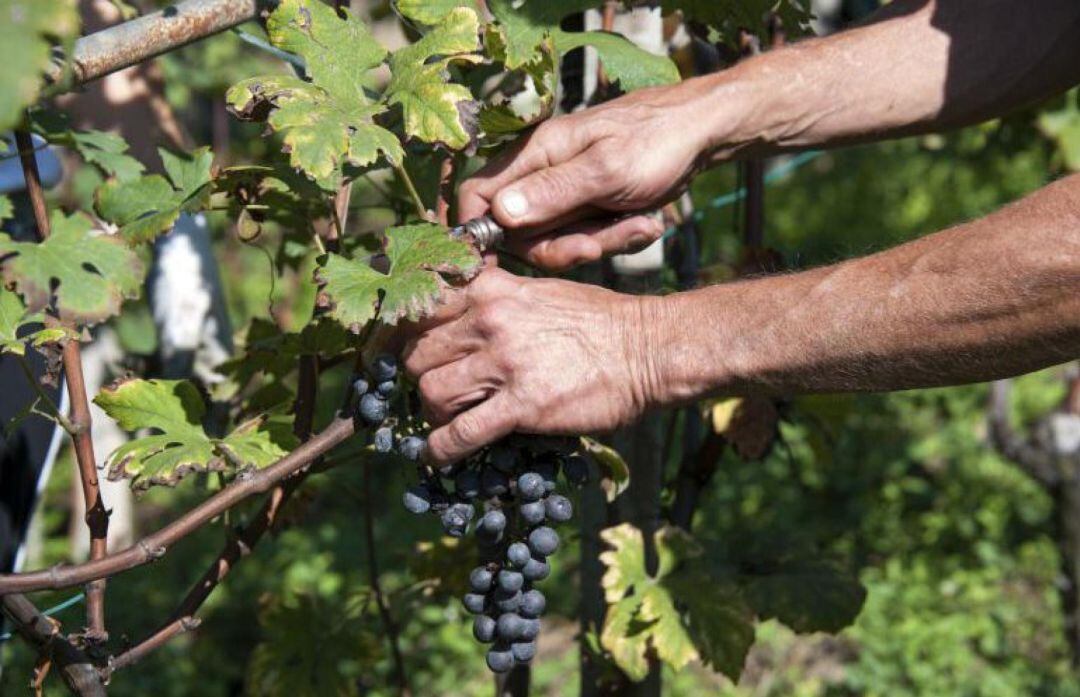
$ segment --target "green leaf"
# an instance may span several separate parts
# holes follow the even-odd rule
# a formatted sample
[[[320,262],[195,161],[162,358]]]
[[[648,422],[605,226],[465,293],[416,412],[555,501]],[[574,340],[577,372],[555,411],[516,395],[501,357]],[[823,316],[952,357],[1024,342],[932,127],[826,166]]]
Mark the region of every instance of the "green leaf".
[[[110,479],[132,478],[132,489],[145,489],[154,485],[173,486],[189,472],[224,471],[227,465],[215,451],[214,444],[201,427],[206,408],[197,389],[189,381],[131,379],[106,387],[92,400],[123,429],[129,431],[152,429],[157,433],[134,439],[116,449],[105,461]]]
[[[18,124],[25,108],[37,101],[43,80],[42,75],[50,63],[53,46],[76,37],[79,31],[79,17],[74,0],[0,0],[0,58],[4,67],[0,74],[0,131],[7,130]]]
[[[24,356],[26,343],[38,348],[47,343],[79,338],[77,334],[62,327],[45,325],[46,319],[42,313],[27,313],[22,301],[16,293],[0,286],[0,353],[10,353]]]
[[[596,49],[609,77],[627,91],[649,86],[673,83],[679,81],[679,74],[673,62],[665,56],[659,56],[639,48],[620,35],[602,31],[568,32],[561,29],[558,24],[568,15],[595,8],[598,3],[587,0],[527,0],[519,4],[511,0],[489,0],[489,8],[498,21],[504,52],[503,61],[507,68],[516,69],[536,60],[540,45],[548,35],[554,40],[555,49],[560,54],[584,45],[591,45]]]
[[[141,261],[114,236],[91,234],[91,220],[78,214],[67,216],[55,210],[51,217],[52,235],[42,243],[14,242],[7,234],[0,233],[0,271],[6,283],[20,294],[31,312],[49,310],[65,323],[91,325],[118,313],[124,299],[138,297],[144,273]]]
[[[804,633],[819,631],[836,632],[853,623],[858,615],[866,598],[866,590],[856,578],[827,560],[815,559],[784,560],[776,567],[763,574],[755,574],[746,580],[746,595],[759,616],[764,619],[775,618],[797,632]]]
[[[515,109],[510,101],[485,104],[480,113],[479,120],[481,129],[487,137],[515,133],[549,117],[554,109],[554,99],[557,77],[556,53],[553,41],[549,38],[540,45],[537,59],[522,66],[521,70],[529,79],[536,93],[538,103],[536,111],[529,113],[522,113]],[[501,41],[501,35],[498,31],[489,29],[486,42],[489,53],[503,63],[505,54]]]
[[[211,190],[213,154],[208,147],[202,147],[189,155],[176,155],[163,149],[159,150],[168,178],[156,174],[128,180],[111,180],[98,189],[95,198],[95,208],[101,217],[120,226],[120,234],[132,245],[150,241],[171,229],[182,212],[192,213],[204,209],[209,203]]]
[[[629,467],[619,452],[588,436],[581,436],[580,443],[583,451],[596,462],[602,473],[601,485],[604,490],[608,502],[612,502],[630,486],[630,472]]]
[[[448,65],[455,61],[477,62],[480,58],[475,52],[480,48],[479,21],[476,12],[466,7],[459,7],[448,13],[441,22],[414,44],[401,48],[390,57],[391,79],[385,96],[389,104],[400,104],[403,110],[405,134],[429,143],[440,143],[451,149],[464,149],[474,141],[477,129],[476,116],[479,107],[466,86],[449,83]]]
[[[331,8],[317,0],[285,0],[271,13],[267,30],[274,45],[301,56],[306,63],[307,77],[271,76],[251,78],[234,85],[225,96],[230,108],[240,119],[265,120],[273,131],[281,133],[292,164],[317,181],[331,180],[346,162],[358,167],[373,165],[382,154],[392,165],[402,162],[403,151],[396,135],[374,123],[373,118],[386,109],[384,105],[373,102],[365,92],[365,79],[368,73],[383,62],[387,52],[373,37],[365,24],[345,10],[343,19]]]
[[[12,217],[14,213],[13,207],[9,198],[4,195],[0,195],[0,223],[4,222]]]
[[[58,112],[45,110],[35,110],[31,115],[31,122],[34,132],[43,137],[51,144],[68,148],[77,152],[82,159],[98,168],[105,176],[123,180],[130,180],[139,176],[144,170],[143,165],[133,157],[127,154],[129,144],[117,134],[93,130],[84,131],[73,128],[67,115]]]
[[[662,0],[661,7],[665,14],[680,10],[685,17],[709,26],[718,31],[723,40],[733,46],[737,46],[738,31],[744,30],[761,37],[769,36],[769,15],[778,17],[788,38],[800,37],[810,33],[810,22],[813,18],[809,0]]]
[[[447,278],[462,281],[467,280],[480,271],[481,259],[475,249],[467,242],[451,237],[445,227],[425,223],[387,229],[386,235],[388,242],[386,253],[390,263],[389,273],[383,275],[364,262],[330,254],[324,267],[317,272],[320,281],[325,284],[325,298],[330,306],[330,315],[353,332],[357,332],[378,314],[383,323],[394,324],[403,317],[413,321],[429,315],[447,284]]]
[[[727,583],[718,583],[704,573],[671,574],[661,582],[686,610],[683,616],[684,626],[692,639],[702,662],[734,680],[738,680],[743,668],[747,654],[754,641],[755,632],[752,622],[752,612],[735,586]]]
[[[1043,112],[1038,119],[1038,126],[1044,135],[1055,141],[1067,168],[1073,171],[1080,171],[1080,91],[1075,90],[1067,95],[1061,108]]]
[[[93,399],[120,427],[128,431],[151,430],[155,433],[134,439],[111,453],[106,461],[110,479],[132,478],[132,488],[138,490],[157,485],[174,486],[189,472],[223,471],[233,473],[268,466],[286,454],[297,443],[287,424],[261,416],[242,424],[223,439],[210,438],[201,425],[206,411],[202,397],[192,383],[187,381],[130,379],[105,388]]]
[[[459,7],[466,7],[479,13],[478,3],[474,0],[397,0],[395,4],[399,12],[408,19],[428,25],[435,25],[442,21],[450,12]]]

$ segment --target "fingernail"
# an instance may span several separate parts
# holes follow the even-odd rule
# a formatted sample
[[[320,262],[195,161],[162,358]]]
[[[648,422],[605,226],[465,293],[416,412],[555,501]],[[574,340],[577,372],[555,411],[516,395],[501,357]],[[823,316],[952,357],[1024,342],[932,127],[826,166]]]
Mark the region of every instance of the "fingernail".
[[[501,193],[499,199],[503,210],[512,218],[519,218],[528,212],[529,205],[527,200],[521,192],[516,190],[510,190]]]

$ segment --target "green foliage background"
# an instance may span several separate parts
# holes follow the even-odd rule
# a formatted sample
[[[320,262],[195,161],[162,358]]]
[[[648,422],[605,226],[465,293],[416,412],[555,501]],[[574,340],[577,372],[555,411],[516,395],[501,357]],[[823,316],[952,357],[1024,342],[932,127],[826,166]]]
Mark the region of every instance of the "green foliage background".
[[[762,463],[743,463],[729,454],[704,496],[695,531],[717,555],[729,544],[764,549],[781,543],[814,546],[856,568],[870,595],[856,624],[835,637],[795,635],[774,622],[764,624],[740,686],[698,668],[665,675],[668,695],[776,695],[1080,695],[1080,683],[1069,669],[1056,591],[1057,555],[1051,540],[1051,502],[1041,489],[989,448],[984,422],[987,389],[973,386],[883,395],[796,398],[785,410],[781,445]],[[285,516],[292,523],[242,563],[206,605],[203,625],[118,678],[111,689],[115,696],[390,694],[390,661],[368,585],[362,510],[368,504],[375,522],[375,546],[416,694],[490,695],[491,681],[457,600],[465,569],[461,556],[435,542],[436,522],[410,517],[397,504],[406,476],[395,468],[376,469],[370,502],[359,469],[342,466],[313,479]],[[846,149],[819,158],[768,192],[767,239],[794,269],[878,250],[988,212],[1040,186],[1070,165],[1076,166],[1076,93],[1038,110],[948,135]],[[180,543],[155,565],[110,581],[109,624],[130,629],[134,641],[153,629],[220,548],[221,524]],[[534,676],[536,694],[576,695],[577,550],[575,541],[557,557],[549,595],[553,607]],[[207,60],[207,56],[246,55],[228,34],[168,59],[166,72],[188,86],[168,93],[183,112],[235,80],[234,61]],[[263,252],[238,243],[230,232],[219,239],[229,309],[237,328],[264,312],[271,285]],[[68,486],[73,467],[69,458],[57,468],[44,506],[45,564],[67,559]],[[138,505],[140,526],[154,527],[205,496],[215,479],[196,477],[172,491],[150,491]],[[1055,370],[1020,379],[1015,396],[1017,422],[1030,423],[1063,397]],[[702,225],[709,264],[733,264],[739,247],[730,208],[708,212]],[[3,646],[4,667],[0,694],[19,694],[33,658],[19,642]],[[698,178],[692,192],[701,203],[734,187],[734,169],[727,165]],[[272,290],[281,305],[311,306],[310,274],[302,262],[293,282]],[[136,309],[117,327],[130,349],[146,353],[154,341]],[[328,419],[347,374],[323,390],[322,422]],[[238,159],[259,154],[261,141],[237,136]],[[363,227],[380,228],[387,221],[359,207]],[[212,78],[207,67],[218,65],[229,74]],[[220,522],[235,525],[249,509]],[[77,609],[63,616],[76,623]]]

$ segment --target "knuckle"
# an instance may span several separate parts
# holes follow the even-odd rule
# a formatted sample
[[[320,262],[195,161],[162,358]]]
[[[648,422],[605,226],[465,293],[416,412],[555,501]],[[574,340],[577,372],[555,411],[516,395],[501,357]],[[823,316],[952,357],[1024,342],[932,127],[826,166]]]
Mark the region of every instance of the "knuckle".
[[[433,377],[431,371],[420,376],[417,382],[417,387],[423,401],[430,406],[435,404],[437,393],[436,391],[437,383]]]

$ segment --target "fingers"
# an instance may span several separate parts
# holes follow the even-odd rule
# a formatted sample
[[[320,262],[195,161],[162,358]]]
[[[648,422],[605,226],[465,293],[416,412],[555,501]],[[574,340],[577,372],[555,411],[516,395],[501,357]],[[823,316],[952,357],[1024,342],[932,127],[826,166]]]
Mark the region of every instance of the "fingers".
[[[431,432],[427,442],[427,458],[437,465],[448,464],[469,456],[481,448],[508,435],[515,430],[517,421],[516,410],[508,397],[503,393],[497,393],[495,396],[482,402],[473,408],[458,415],[447,424]]]
[[[429,421],[437,426],[447,423],[457,414],[492,396],[499,386],[496,371],[485,354],[475,353],[425,373],[420,378],[418,386]]]
[[[560,271],[616,253],[631,253],[642,249],[661,237],[664,231],[663,222],[650,215],[636,215],[613,222],[588,222],[575,225],[556,234],[550,234],[535,238],[510,238],[503,244],[508,250],[533,264],[552,271]]]
[[[402,353],[403,362],[406,370],[412,377],[422,377],[428,372],[462,359],[478,349],[480,343],[472,328],[472,319],[467,312],[461,316],[438,326],[434,326],[415,336],[406,343]]]
[[[585,153],[565,163],[538,170],[515,181],[500,190],[491,202],[491,214],[501,224],[508,227],[531,227],[536,232],[544,231],[567,223],[576,211],[589,207],[591,203],[604,196],[608,182],[600,174],[595,163],[590,161],[589,150]]]

